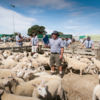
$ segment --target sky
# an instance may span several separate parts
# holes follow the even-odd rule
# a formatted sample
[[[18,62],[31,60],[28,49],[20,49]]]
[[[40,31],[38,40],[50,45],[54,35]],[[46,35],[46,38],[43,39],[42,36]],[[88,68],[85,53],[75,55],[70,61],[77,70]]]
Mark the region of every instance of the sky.
[[[25,35],[27,34],[28,27],[29,28],[33,25],[42,25],[46,27],[46,30],[48,34],[50,34],[55,30],[62,32],[65,34],[72,34],[76,36],[79,35],[85,35],[90,34],[88,35],[95,34],[100,34],[100,0],[0,0],[0,33],[7,34],[12,34],[15,30],[15,32],[19,32]],[[11,7],[11,4],[15,5],[15,8]],[[15,25],[15,29],[14,27]]]

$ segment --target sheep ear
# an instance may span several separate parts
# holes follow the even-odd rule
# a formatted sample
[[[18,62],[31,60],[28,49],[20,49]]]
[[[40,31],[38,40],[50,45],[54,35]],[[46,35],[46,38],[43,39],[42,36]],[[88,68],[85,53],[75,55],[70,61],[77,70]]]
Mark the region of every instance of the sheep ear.
[[[4,90],[0,89],[0,95],[4,93]]]
[[[46,81],[42,80],[40,85],[46,86]]]
[[[37,85],[36,84],[32,84],[33,87],[37,87]]]
[[[45,83],[43,79],[41,82],[41,85],[44,85]]]

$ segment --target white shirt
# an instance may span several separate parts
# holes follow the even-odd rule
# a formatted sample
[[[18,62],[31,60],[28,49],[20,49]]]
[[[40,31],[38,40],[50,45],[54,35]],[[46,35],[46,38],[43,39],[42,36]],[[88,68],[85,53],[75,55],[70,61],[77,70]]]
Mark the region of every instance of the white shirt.
[[[92,48],[93,42],[92,40],[88,41],[89,40],[85,40],[84,44],[86,48]]]
[[[72,42],[70,38],[67,42],[69,44]]]
[[[32,42],[32,46],[36,46],[38,42],[38,37],[36,36],[34,37],[32,37],[31,42]]]

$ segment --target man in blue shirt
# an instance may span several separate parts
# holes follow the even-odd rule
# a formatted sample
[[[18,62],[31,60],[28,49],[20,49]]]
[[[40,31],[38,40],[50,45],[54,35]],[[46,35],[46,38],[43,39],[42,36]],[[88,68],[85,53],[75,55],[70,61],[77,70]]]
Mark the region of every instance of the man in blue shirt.
[[[52,37],[49,41],[49,45],[51,53],[50,59],[51,73],[54,74],[55,72],[55,66],[54,68],[55,64],[58,68],[59,66],[59,74],[62,75],[63,74],[62,71],[62,65],[61,64],[63,56],[64,49],[64,45],[62,39],[58,37],[59,35],[60,34],[56,31],[55,31],[52,33]]]
[[[43,41],[46,46],[49,42],[49,39],[47,35],[44,35],[43,40]]]
[[[16,43],[20,48],[23,44],[23,36],[22,38],[21,34],[17,34],[16,39]]]

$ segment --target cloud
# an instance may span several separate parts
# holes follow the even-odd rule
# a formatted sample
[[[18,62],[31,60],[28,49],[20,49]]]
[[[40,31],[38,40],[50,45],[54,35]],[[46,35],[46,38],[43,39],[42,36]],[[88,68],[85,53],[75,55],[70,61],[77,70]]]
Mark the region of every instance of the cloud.
[[[92,12],[87,14],[81,13],[81,15],[78,13],[74,14],[76,13],[74,12],[68,15],[66,15],[67,17],[67,19],[64,19],[61,24],[62,25],[64,26],[60,28],[62,29],[61,30],[65,32],[66,33],[70,33],[74,35],[79,35],[80,33],[80,35],[95,34],[100,34],[99,24],[100,18],[99,20],[100,13],[98,12]]]
[[[17,0],[13,1],[13,3],[19,6],[22,6],[23,3],[23,6],[33,6],[44,7],[48,7],[58,9],[69,8],[73,5],[74,7],[75,3],[76,2],[69,2],[69,0],[65,1],[66,0]]]
[[[31,8],[30,10],[26,11],[28,14],[34,15],[38,14],[42,14],[46,11],[42,9],[35,9]]]
[[[20,32],[26,34],[27,33],[27,29],[31,26],[35,24],[35,23],[38,21],[34,18],[27,17],[21,14],[11,10],[1,7],[0,8],[0,31],[1,33],[5,33],[9,34],[13,33],[13,15],[14,15],[15,29],[15,31]]]

